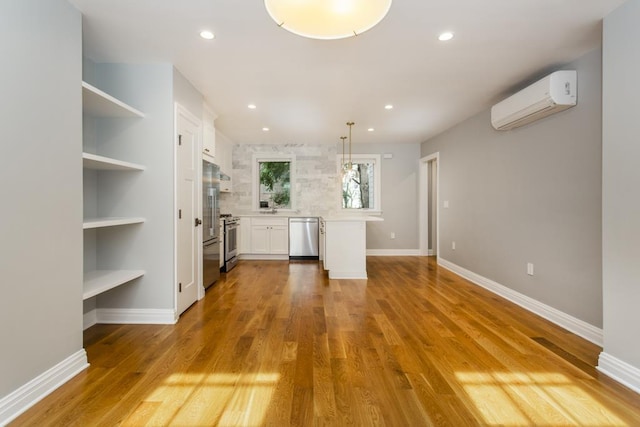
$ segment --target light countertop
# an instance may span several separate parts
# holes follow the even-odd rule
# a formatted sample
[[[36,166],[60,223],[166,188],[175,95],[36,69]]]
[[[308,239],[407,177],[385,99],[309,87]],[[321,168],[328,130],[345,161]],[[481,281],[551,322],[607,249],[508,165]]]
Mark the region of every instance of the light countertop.
[[[264,218],[311,218],[316,217],[321,218],[325,221],[330,222],[369,222],[384,221],[383,217],[379,216],[365,215],[332,214],[332,215],[325,216],[309,214],[304,214],[292,212],[278,212],[274,214],[268,213],[260,213],[256,212],[254,213],[245,213],[233,215],[239,217]]]

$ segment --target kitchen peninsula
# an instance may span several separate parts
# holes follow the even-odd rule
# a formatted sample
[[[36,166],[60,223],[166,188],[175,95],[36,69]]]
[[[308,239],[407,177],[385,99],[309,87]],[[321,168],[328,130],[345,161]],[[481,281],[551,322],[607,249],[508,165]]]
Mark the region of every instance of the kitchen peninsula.
[[[383,217],[356,215],[335,215],[337,216],[320,217],[320,259],[328,273],[330,279],[367,279],[366,262],[366,223],[373,221],[383,221]],[[240,215],[239,252],[239,259],[259,259],[284,260],[288,259],[288,222],[290,218],[300,216],[281,213],[276,214],[246,215]],[[313,215],[303,215],[307,217]]]
[[[336,216],[322,219],[324,226],[324,235],[320,237],[324,239],[324,252],[323,257],[324,269],[328,271],[329,279],[367,279],[366,262],[366,222],[377,221],[383,221],[382,217],[366,216]]]

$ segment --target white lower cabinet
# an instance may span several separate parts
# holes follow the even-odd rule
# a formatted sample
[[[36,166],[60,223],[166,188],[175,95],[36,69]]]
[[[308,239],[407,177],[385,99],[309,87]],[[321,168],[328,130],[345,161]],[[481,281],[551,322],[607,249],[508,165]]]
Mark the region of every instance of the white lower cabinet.
[[[288,233],[288,218],[252,218],[251,223],[251,249],[250,254],[257,254],[282,255],[287,255],[289,252],[288,242],[289,238]]]
[[[271,254],[288,254],[289,250],[288,243],[289,245],[288,225],[283,226],[271,226],[269,236],[269,245]]]
[[[251,226],[251,253],[256,254],[266,254],[270,253],[270,246],[269,237],[270,235],[269,226]]]

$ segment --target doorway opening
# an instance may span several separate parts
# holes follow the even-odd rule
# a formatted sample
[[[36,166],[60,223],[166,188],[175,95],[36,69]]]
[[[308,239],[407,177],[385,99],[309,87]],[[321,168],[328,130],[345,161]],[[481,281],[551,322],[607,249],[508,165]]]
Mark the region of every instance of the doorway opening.
[[[419,219],[420,237],[420,256],[439,256],[439,153],[435,153],[420,159],[420,215]]]

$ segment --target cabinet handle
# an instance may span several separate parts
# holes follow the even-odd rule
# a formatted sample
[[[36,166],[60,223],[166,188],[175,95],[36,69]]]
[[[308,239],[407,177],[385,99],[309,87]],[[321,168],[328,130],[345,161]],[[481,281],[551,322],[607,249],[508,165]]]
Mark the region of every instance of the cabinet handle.
[[[209,152],[210,150],[206,148],[204,150],[205,152]]]

